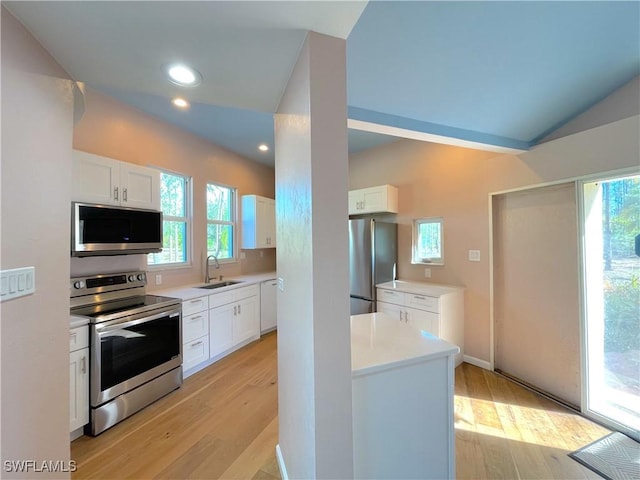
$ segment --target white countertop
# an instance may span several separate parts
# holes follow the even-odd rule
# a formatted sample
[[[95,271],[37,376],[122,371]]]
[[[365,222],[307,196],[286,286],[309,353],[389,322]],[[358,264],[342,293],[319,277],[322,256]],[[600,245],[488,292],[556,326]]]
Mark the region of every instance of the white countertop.
[[[229,277],[224,277],[222,281],[238,281],[242,283],[214,289],[208,289],[196,288],[197,286],[204,285],[204,282],[199,282],[191,285],[147,292],[151,295],[157,295],[178,298],[182,300],[188,300],[234,289],[248,286],[265,281],[275,279],[277,276],[275,271]],[[212,280],[211,283],[216,283],[220,280]]]
[[[71,329],[83,326],[89,324],[90,318],[85,316],[71,315],[70,316],[70,327]]]
[[[375,285],[379,288],[429,296],[438,296],[450,293],[464,291],[464,287],[460,286],[422,282],[396,280]]]
[[[351,353],[352,377],[364,375],[402,366],[410,365],[458,353],[460,348],[426,332],[422,332],[411,326],[400,322],[396,319],[384,313],[374,313],[351,316]]]

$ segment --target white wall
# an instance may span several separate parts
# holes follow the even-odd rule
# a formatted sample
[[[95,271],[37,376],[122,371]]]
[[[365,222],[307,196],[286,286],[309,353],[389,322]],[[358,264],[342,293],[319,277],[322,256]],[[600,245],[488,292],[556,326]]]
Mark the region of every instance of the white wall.
[[[1,177],[1,269],[35,266],[36,294],[1,303],[1,400],[2,478],[66,478],[69,474],[27,472],[22,475],[6,471],[4,460],[62,461],[69,462],[69,287],[69,256],[71,153],[73,120],[72,85],[66,74],[12,15],[2,8],[1,15],[2,74]]]
[[[284,290],[278,297],[279,454],[289,478],[353,478],[351,399],[350,331],[348,293],[347,206],[347,141],[345,41],[314,33],[309,33],[276,114],[275,145],[276,166],[277,256],[277,274],[284,282]]]

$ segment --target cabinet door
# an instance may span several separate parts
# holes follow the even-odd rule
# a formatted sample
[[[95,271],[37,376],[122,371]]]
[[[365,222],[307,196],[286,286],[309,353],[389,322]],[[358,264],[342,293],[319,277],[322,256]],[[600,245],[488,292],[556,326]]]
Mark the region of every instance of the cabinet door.
[[[233,332],[233,339],[235,345],[249,338],[260,335],[260,322],[257,308],[258,306],[258,301],[257,296],[244,299],[235,305],[235,310]]]
[[[70,367],[69,371],[70,377],[70,384],[69,398],[70,432],[82,427],[89,422],[89,402],[88,398],[89,384],[88,370],[89,352],[89,348],[84,348],[70,353]]]
[[[121,204],[127,207],[160,210],[160,172],[154,169],[124,162],[120,162],[120,174]]]
[[[119,205],[120,194],[119,185],[119,161],[76,150],[73,150],[73,156],[72,179],[72,200],[75,201],[104,204],[109,205]]]
[[[348,210],[349,214],[357,214],[362,213],[362,209],[364,208],[364,198],[362,194],[362,190],[352,190],[354,191],[349,191],[348,196],[348,201],[349,205]]]
[[[212,358],[229,349],[234,345],[234,337],[233,333],[234,319],[236,308],[236,304],[229,304],[214,308],[209,311],[209,339],[210,352],[209,357]]]
[[[268,237],[269,233],[268,216],[269,205],[266,198],[258,197],[256,201],[255,233],[256,237],[256,248],[265,248],[269,247]]]
[[[272,248],[276,247],[275,206],[275,200],[265,198],[262,208],[263,210],[262,215],[258,218],[261,218],[261,229],[263,233],[263,237],[265,240],[265,248]]]
[[[368,189],[364,189],[362,194],[363,200],[363,204],[362,213],[367,213],[384,211],[386,208],[386,190],[382,187],[373,187]]]
[[[404,308],[398,305],[388,303],[384,302],[377,302],[377,312],[384,313],[399,321],[404,322],[407,320],[404,314]]]
[[[405,308],[406,314],[410,324],[422,331],[425,331],[436,336],[440,336],[440,332],[438,331],[439,315],[435,313],[411,308]]]

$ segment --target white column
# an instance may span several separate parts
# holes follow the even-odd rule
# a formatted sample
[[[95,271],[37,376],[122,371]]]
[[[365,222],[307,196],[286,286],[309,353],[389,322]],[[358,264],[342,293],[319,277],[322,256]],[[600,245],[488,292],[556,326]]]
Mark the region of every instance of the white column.
[[[351,394],[350,333],[348,291],[348,175],[345,40],[310,32],[307,37],[280,104],[275,119],[277,243],[277,268],[281,288],[278,295],[279,461],[289,478],[353,478]]]

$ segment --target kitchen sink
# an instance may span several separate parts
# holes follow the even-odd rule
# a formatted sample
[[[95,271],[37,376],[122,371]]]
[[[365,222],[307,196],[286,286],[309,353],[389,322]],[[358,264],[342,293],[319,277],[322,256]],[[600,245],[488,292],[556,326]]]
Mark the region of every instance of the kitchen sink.
[[[224,281],[220,282],[203,285],[195,288],[208,289],[215,289],[238,284],[243,282],[241,281]]]

